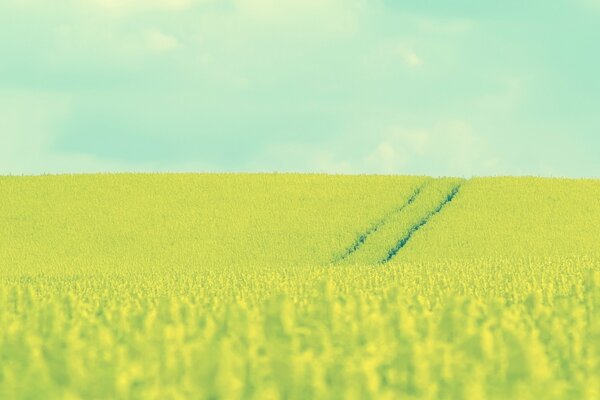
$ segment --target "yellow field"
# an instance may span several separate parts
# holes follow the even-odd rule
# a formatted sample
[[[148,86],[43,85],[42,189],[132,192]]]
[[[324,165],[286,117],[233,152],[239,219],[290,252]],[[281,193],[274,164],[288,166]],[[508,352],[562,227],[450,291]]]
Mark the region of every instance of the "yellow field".
[[[364,398],[385,399],[600,399],[600,181],[523,178],[434,179],[425,177],[290,175],[125,174],[27,177],[0,177],[0,399],[104,398],[109,399],[247,398],[254,399]]]

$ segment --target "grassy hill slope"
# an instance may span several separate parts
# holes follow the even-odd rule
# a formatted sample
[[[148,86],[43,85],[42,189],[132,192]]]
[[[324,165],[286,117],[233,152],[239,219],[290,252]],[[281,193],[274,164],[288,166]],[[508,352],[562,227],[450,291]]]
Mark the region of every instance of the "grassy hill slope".
[[[435,222],[424,227],[402,254],[405,260],[479,260],[504,258],[547,259],[583,258],[600,259],[600,180],[581,180],[526,178],[477,178],[465,182],[456,201],[437,217]]]
[[[267,399],[345,398],[472,399],[597,399],[600,393],[600,332],[599,181],[522,178],[454,179],[304,175],[122,175],[0,177],[0,399],[107,398],[115,399],[240,398]]]
[[[77,270],[109,267],[122,268],[124,264],[134,264],[139,267],[160,266],[168,270],[174,266],[203,267],[252,264],[319,265],[327,264],[336,250],[353,241],[358,231],[406,199],[425,178],[415,177],[357,177],[306,175],[124,175],[105,175],[29,177],[0,177],[1,206],[0,214],[0,260],[25,268],[33,267],[35,271],[70,268]]]

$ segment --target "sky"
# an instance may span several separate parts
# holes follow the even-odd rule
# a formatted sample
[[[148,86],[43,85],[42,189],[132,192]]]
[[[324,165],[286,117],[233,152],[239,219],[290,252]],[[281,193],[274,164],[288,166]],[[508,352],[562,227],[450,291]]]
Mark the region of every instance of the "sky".
[[[408,174],[453,176],[530,175],[600,178],[600,0],[505,1],[451,0],[423,1],[379,0],[67,0],[1,0],[0,5],[0,175],[112,172],[285,172]]]

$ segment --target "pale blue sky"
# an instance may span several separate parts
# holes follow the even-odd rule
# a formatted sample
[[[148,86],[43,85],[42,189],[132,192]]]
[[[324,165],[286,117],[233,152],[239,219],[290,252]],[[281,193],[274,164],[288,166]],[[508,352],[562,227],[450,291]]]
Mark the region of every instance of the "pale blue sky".
[[[241,0],[68,0],[57,2],[38,0],[1,0],[0,5],[0,174],[136,171],[255,171],[456,175],[527,175],[600,177],[600,0],[483,2],[479,1]]]

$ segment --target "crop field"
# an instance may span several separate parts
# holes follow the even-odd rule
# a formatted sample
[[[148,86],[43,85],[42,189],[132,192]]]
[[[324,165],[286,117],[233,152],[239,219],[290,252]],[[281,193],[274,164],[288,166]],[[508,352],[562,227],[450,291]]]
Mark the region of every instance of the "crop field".
[[[24,177],[0,176],[0,399],[566,399],[600,399],[600,181],[532,178],[485,178],[463,179],[393,176],[342,176],[283,174],[106,174]]]

